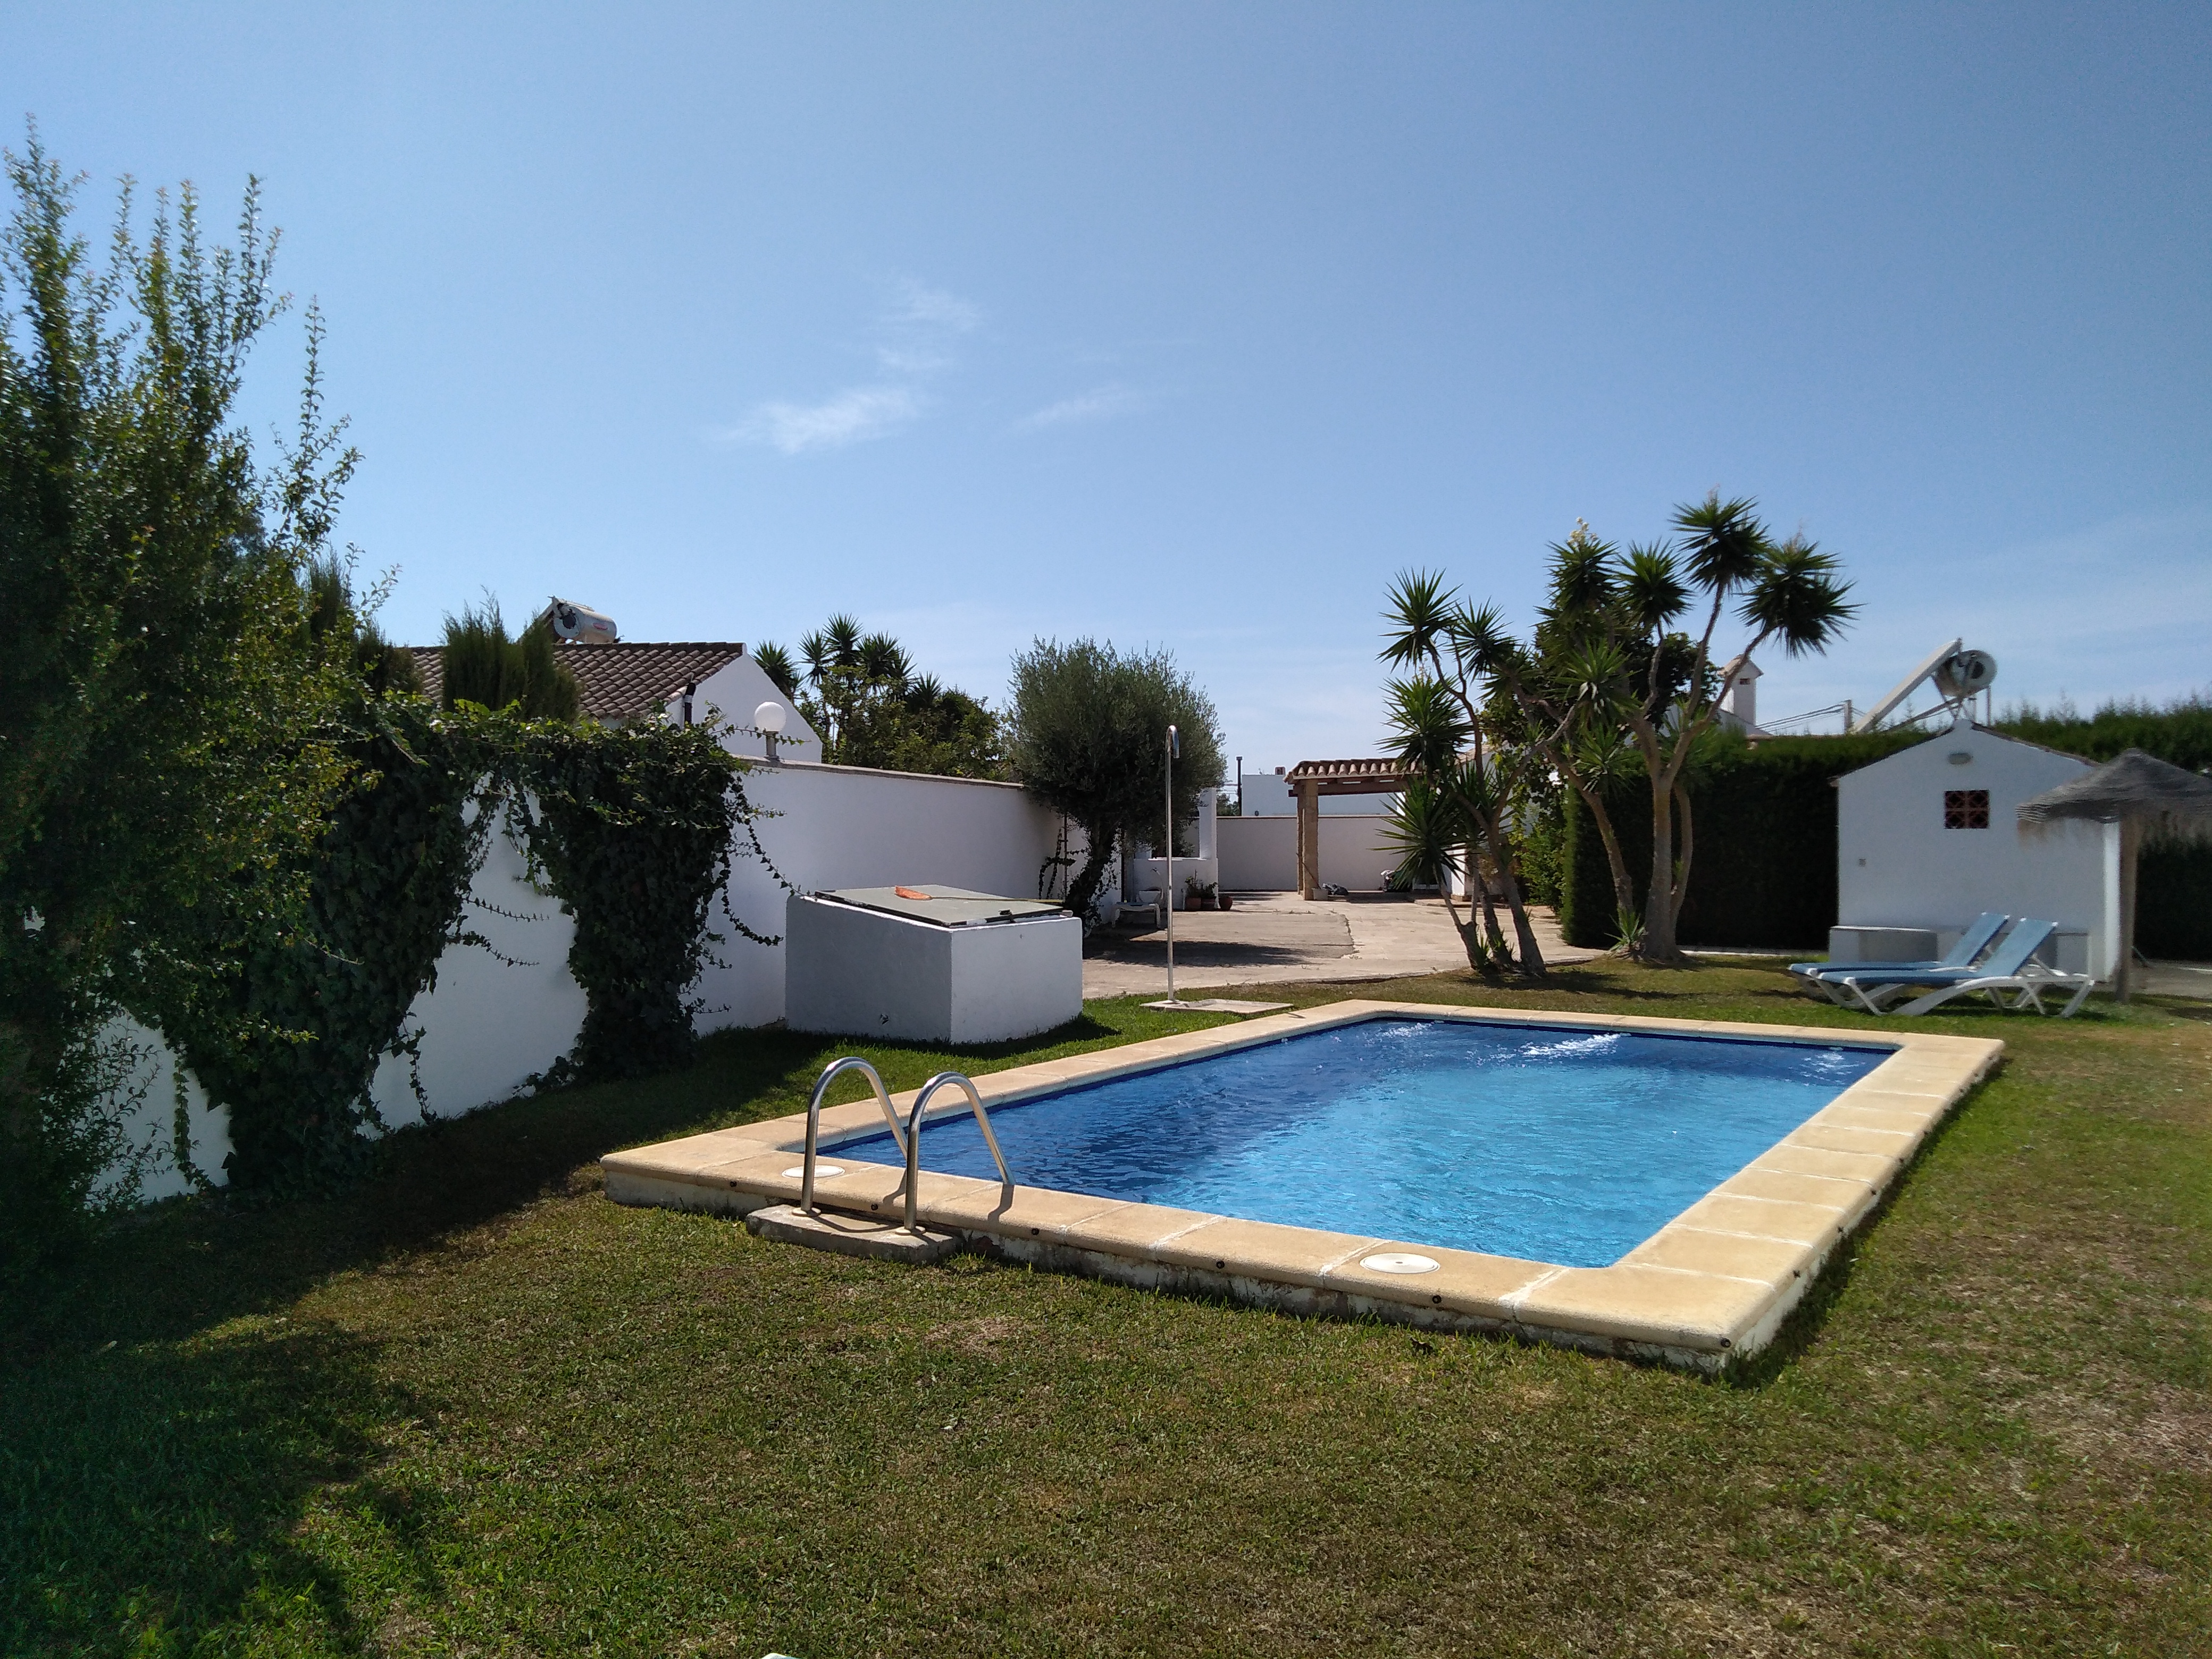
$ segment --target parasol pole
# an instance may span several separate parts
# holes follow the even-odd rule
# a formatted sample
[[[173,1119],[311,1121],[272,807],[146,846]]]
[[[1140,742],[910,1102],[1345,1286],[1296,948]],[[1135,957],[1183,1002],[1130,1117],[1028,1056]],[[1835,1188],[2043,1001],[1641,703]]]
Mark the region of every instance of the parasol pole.
[[[2119,882],[2119,957],[2113,979],[2115,1001],[2121,1004],[2129,1002],[2133,987],[2138,864],[2142,830],[2140,818],[2124,816],[2120,821]]]

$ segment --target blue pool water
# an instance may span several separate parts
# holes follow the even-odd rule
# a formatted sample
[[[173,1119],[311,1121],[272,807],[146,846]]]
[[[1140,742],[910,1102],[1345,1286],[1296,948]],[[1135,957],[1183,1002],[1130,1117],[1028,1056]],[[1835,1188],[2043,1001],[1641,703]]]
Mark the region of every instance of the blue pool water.
[[[1576,1266],[1607,1266],[1887,1058],[1887,1049],[1447,1021],[1379,1019],[1290,1037],[993,1109],[992,1121],[1017,1183]],[[925,1127],[921,1162],[927,1170],[996,1180],[996,1171],[972,1117],[965,1114]],[[896,1143],[884,1133],[837,1146],[838,1159],[899,1164]]]

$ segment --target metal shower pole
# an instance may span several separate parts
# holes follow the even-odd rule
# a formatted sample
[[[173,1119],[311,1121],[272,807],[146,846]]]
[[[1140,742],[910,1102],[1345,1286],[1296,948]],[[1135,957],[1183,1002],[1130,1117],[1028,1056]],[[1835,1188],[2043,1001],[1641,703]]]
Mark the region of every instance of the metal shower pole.
[[[1166,925],[1167,957],[1167,1000],[1171,1002],[1176,1000],[1174,981],[1173,897],[1173,808],[1172,764],[1177,753],[1179,739],[1176,726],[1170,724],[1166,732],[1166,770],[1164,836],[1165,843],[1163,902]]]

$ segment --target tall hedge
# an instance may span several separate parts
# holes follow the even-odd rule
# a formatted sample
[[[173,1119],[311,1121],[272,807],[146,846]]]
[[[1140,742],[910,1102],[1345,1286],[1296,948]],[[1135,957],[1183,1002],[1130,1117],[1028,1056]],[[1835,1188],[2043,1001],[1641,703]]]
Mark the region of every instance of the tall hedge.
[[[1920,741],[1920,734],[1891,732],[1850,738],[1766,739],[1753,746],[1734,736],[1717,736],[1699,757],[1690,780],[1694,836],[1690,882],[1678,930],[1683,945],[1820,949],[1837,914],[1837,793],[1831,780]],[[1605,853],[1586,807],[1571,792],[1565,796],[1565,852],[1559,917],[1570,944],[1604,949],[1617,942],[1613,892]],[[1650,873],[1650,837],[1646,787],[1639,778],[1617,784],[1608,796],[1613,822],[1641,901]]]
[[[1680,924],[1680,942],[1688,946],[1821,950],[1838,915],[1836,778],[1928,738],[1924,732],[1897,730],[1855,737],[1720,740],[1703,757],[1690,787],[1696,836],[1690,886]],[[2212,961],[2212,848],[2154,847],[2145,849],[2140,868],[2137,945],[2153,957]],[[1565,797],[1559,916],[1567,942],[1588,948],[1608,948],[1617,941],[1611,883],[1602,845],[1580,799]],[[1650,834],[1641,781],[1617,785],[1612,818],[1640,896],[1649,872]],[[2127,738],[2146,748],[2161,734],[2155,724],[2130,724]]]

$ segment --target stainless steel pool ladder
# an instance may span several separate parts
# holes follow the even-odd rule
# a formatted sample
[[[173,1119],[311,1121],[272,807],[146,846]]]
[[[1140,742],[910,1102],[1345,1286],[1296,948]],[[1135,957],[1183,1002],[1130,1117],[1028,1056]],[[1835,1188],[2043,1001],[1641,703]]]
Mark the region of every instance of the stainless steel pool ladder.
[[[929,1099],[941,1086],[957,1083],[968,1096],[971,1109],[1000,1174],[1004,1195],[1010,1200],[1013,1182],[980,1095],[971,1079],[957,1072],[947,1071],[933,1075],[917,1093],[902,1130],[879,1074],[869,1062],[858,1056],[845,1056],[833,1062],[818,1079],[808,1106],[802,1173],[801,1209],[810,1214],[816,1211],[814,1197],[821,1107],[830,1085],[846,1070],[857,1070],[866,1074],[905,1164],[902,1182],[904,1231],[916,1232],[919,1162],[919,1131]]]
[[[870,1063],[858,1056],[845,1056],[836,1060],[825,1069],[815,1085],[807,1110],[802,1175],[801,1210],[809,1214],[816,1212],[814,1196],[821,1108],[830,1085],[848,1070],[857,1070],[866,1074],[896,1143],[905,1154],[908,1145],[880,1075]]]
[[[905,1156],[903,1224],[906,1231],[915,1233],[918,1190],[920,1130],[927,1104],[933,1095],[944,1085],[957,1084],[966,1093],[975,1121],[997,1166],[1002,1182],[1002,1201],[1011,1201],[1013,1182],[977,1088],[967,1075],[949,1069],[931,1078],[917,1093],[909,1112],[903,1146]]]

